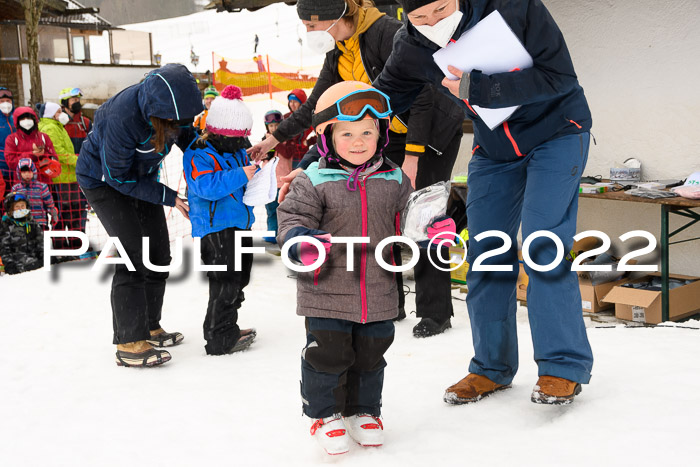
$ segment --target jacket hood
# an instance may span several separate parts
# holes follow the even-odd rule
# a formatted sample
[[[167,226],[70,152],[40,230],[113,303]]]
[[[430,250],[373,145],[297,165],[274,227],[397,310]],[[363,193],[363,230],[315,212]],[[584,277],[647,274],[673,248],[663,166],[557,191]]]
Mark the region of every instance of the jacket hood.
[[[151,117],[178,120],[192,119],[202,111],[203,107],[201,95],[194,78],[185,66],[177,64],[168,64],[149,73],[139,85],[138,103],[144,118],[148,121]]]
[[[35,122],[35,126],[33,129],[34,131],[37,127],[39,120],[34,110],[29,107],[19,107],[14,110],[13,119],[15,127],[19,129],[19,118],[27,114],[31,114]]]
[[[287,98],[289,101],[289,97],[293,95],[300,100],[301,104],[305,103],[307,99],[307,96],[304,90],[300,89],[294,89],[288,94]]]
[[[16,174],[17,180],[24,181],[21,177],[21,169],[25,167],[30,167],[34,175],[33,180],[37,179],[38,175],[36,167],[31,158],[21,158],[18,163],[16,170]]]

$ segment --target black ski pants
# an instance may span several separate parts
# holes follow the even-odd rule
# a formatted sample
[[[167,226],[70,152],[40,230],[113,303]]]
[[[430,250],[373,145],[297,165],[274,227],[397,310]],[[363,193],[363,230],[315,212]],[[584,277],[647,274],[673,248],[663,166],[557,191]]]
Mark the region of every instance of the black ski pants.
[[[231,228],[203,236],[201,244],[201,252],[202,262],[207,265],[227,265],[226,271],[208,271],[207,275],[209,279],[209,299],[206,316],[203,325],[204,337],[207,342],[205,349],[208,355],[218,355],[227,353],[236,343],[240,337],[240,329],[237,323],[238,315],[238,310],[245,298],[243,290],[249,283],[253,259],[253,255],[249,253],[242,254],[240,271],[235,271],[235,232],[241,229]],[[243,237],[241,243],[242,247],[252,247],[252,237]]]
[[[307,317],[305,321],[307,337],[307,342],[302,352],[302,370],[301,391],[304,414],[313,419],[325,418],[337,413],[347,417],[358,414],[368,414],[376,416],[381,415],[381,399],[386,363],[384,356],[394,339],[394,324],[392,320],[373,322],[364,324],[338,319]]]
[[[423,318],[431,318],[442,323],[453,315],[451,295],[450,271],[440,271],[431,264],[428,258],[429,253],[436,264],[442,265],[435,257],[436,251],[431,251],[421,248],[418,262],[414,269],[416,285],[416,316]],[[440,153],[427,146],[425,152],[419,159],[416,182],[416,190],[424,188],[438,182],[450,180],[453,167],[457,157],[463,132],[459,131],[451,137],[450,142],[444,151]],[[390,138],[389,144],[384,152],[388,158],[398,165],[402,166],[405,156],[405,138]],[[401,274],[397,273],[397,284],[399,291],[399,306],[403,307],[405,301]],[[394,259],[397,265],[401,264],[400,249],[394,246]],[[447,253],[443,252],[442,257],[448,257]]]
[[[150,241],[149,259],[152,265],[168,266],[171,260],[168,230],[163,206],[150,203],[125,195],[108,186],[92,189],[83,189],[84,194],[110,237],[118,238],[134,267],[135,271],[129,271],[126,265],[116,265],[112,283],[111,299],[114,333],[113,344],[123,344],[148,339],[150,335],[149,331],[159,329],[166,281],[169,273],[152,271],[146,268],[143,262],[142,238],[147,236]]]

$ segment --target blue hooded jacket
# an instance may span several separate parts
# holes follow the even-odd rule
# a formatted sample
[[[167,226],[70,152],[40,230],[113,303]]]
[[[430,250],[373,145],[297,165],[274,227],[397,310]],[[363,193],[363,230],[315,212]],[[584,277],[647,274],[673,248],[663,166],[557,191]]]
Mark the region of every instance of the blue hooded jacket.
[[[193,77],[184,65],[169,64],[147,74],[141,83],[128,87],[104,103],[96,113],[93,128],[84,142],[76,166],[77,180],[82,188],[92,189],[108,185],[126,195],[152,203],[174,206],[177,193],[157,180],[159,166],[175,141],[167,141],[163,153],[158,153],[150,141],[154,133],[149,118],[156,117],[163,119],[182,120],[193,119],[202,109],[201,94]],[[187,144],[194,135],[190,126],[182,131],[190,135]],[[182,140],[188,136],[180,135],[179,146],[184,149]]]
[[[208,234],[230,228],[249,229],[254,221],[253,208],[242,203],[248,179],[242,167],[250,164],[245,149],[239,149],[235,154],[227,153],[219,154],[208,141],[205,147],[195,147],[194,143],[184,152],[183,163],[188,190],[189,213],[192,226],[192,237],[203,237]]]
[[[487,108],[500,108],[518,105],[522,106],[505,122],[492,131],[465,102],[455,97],[441,83],[444,76],[431,56],[440,48],[420,33],[409,22],[394,36],[394,49],[383,71],[373,85],[390,96],[392,109],[397,113],[407,110],[425,83],[431,83],[461,104],[466,114],[474,123],[474,153],[494,160],[511,161],[528,154],[532,149],[550,140],[566,135],[588,132],[592,124],[591,114],[582,88],[578,82],[569,52],[561,32],[541,0],[460,0],[460,6],[463,16],[452,39],[456,40],[485,17],[497,9],[533,58],[534,66],[528,69],[487,75],[477,70],[471,71],[468,103]]]
[[[1,112],[0,113],[0,168],[3,172],[8,173],[9,169],[4,156],[5,141],[8,136],[16,131],[13,120],[14,104],[13,100],[13,107],[8,116]],[[5,87],[0,87],[0,90],[9,90]]]

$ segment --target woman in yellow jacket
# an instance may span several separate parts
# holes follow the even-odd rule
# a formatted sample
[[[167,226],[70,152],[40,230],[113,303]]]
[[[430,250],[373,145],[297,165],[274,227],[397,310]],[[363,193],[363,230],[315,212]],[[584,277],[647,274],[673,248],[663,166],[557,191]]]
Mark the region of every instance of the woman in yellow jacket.
[[[60,105],[52,102],[48,102],[44,104],[38,129],[49,136],[53,144],[61,166],[61,174],[53,180],[53,184],[49,186],[59,211],[59,221],[54,230],[85,231],[86,217],[86,202],[81,192],[76,179],[75,168],[78,156],[75,152],[73,144],[64,126],[69,120],[69,116],[62,112]],[[66,239],[54,239],[54,248],[61,248],[76,249],[80,247],[80,240],[76,237]]]

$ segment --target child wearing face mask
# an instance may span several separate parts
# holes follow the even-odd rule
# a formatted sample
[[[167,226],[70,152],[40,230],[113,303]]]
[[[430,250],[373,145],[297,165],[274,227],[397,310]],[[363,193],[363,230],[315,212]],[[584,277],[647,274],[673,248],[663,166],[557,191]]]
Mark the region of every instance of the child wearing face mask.
[[[75,168],[78,156],[75,151],[72,141],[64,126],[69,121],[69,117],[58,104],[51,102],[46,102],[42,108],[42,117],[39,123],[39,130],[47,134],[53,143],[56,153],[61,165],[61,172],[59,176],[53,179],[53,183],[50,187],[60,213],[60,220],[55,230],[84,231],[84,226],[81,221],[85,216],[86,204],[81,194],[75,173]],[[54,238],[54,249],[75,249],[80,247],[80,241],[77,237],[66,238]]]
[[[256,166],[250,164],[245,149],[252,125],[252,115],[243,102],[240,88],[228,85],[211,104],[202,136],[192,143],[183,155],[183,166],[188,187],[189,213],[192,226],[192,237],[201,237],[201,255],[203,263],[209,265],[226,265],[226,271],[208,271],[210,295],[204,325],[205,348],[207,355],[224,355],[244,350],[250,346],[256,335],[255,329],[240,329],[237,323],[239,309],[245,298],[243,290],[249,282],[252,265],[252,254],[243,254],[241,267],[237,271],[234,263],[236,246],[235,233],[240,230],[250,230],[254,221],[253,208],[244,204],[242,200],[248,182],[256,171]],[[244,237],[241,244],[244,248],[252,246],[252,238]]]
[[[38,129],[39,120],[34,110],[28,107],[18,107],[13,114],[16,131],[8,136],[5,141],[5,158],[10,171],[15,175],[17,166],[20,159],[25,158],[31,159],[38,171],[37,181],[47,184],[52,184],[52,179],[60,175],[60,164],[56,155],[53,143],[50,137]],[[13,180],[16,184],[21,179],[17,178]]]
[[[0,224],[0,254],[6,274],[16,274],[37,269],[43,266],[43,231],[33,219],[29,207],[27,197],[21,193],[12,192],[7,195],[3,204],[5,211]]]
[[[48,230],[49,218],[49,214],[51,224],[54,228],[58,222],[58,213],[49,189],[47,184],[37,181],[37,170],[31,159],[27,158],[21,158],[16,169],[16,175],[20,182],[16,183],[12,188],[13,192],[21,193],[25,196],[32,214],[32,218],[45,230]]]
[[[278,241],[281,245],[298,236],[311,236],[319,240],[325,249],[326,259],[314,272],[299,272],[297,283],[297,314],[305,316],[307,340],[302,353],[301,389],[304,414],[312,419],[311,434],[330,455],[348,452],[350,439],[364,446],[378,446],[383,444],[383,425],[380,417],[385,362],[384,355],[394,339],[394,319],[398,314],[398,294],[394,274],[384,269],[375,259],[374,251],[380,241],[396,234],[402,211],[412,190],[409,180],[398,166],[384,157],[391,111],[387,97],[363,82],[345,81],[329,87],[318,99],[313,122],[318,138],[317,146],[323,157],[294,179],[290,191],[278,208],[279,233]],[[289,249],[290,260],[305,265],[315,264],[320,251],[305,241]],[[370,244],[357,245],[354,249],[354,271],[348,271],[346,245],[331,246],[331,237],[370,237]],[[381,253],[386,264],[392,264],[391,246],[386,246]]]

